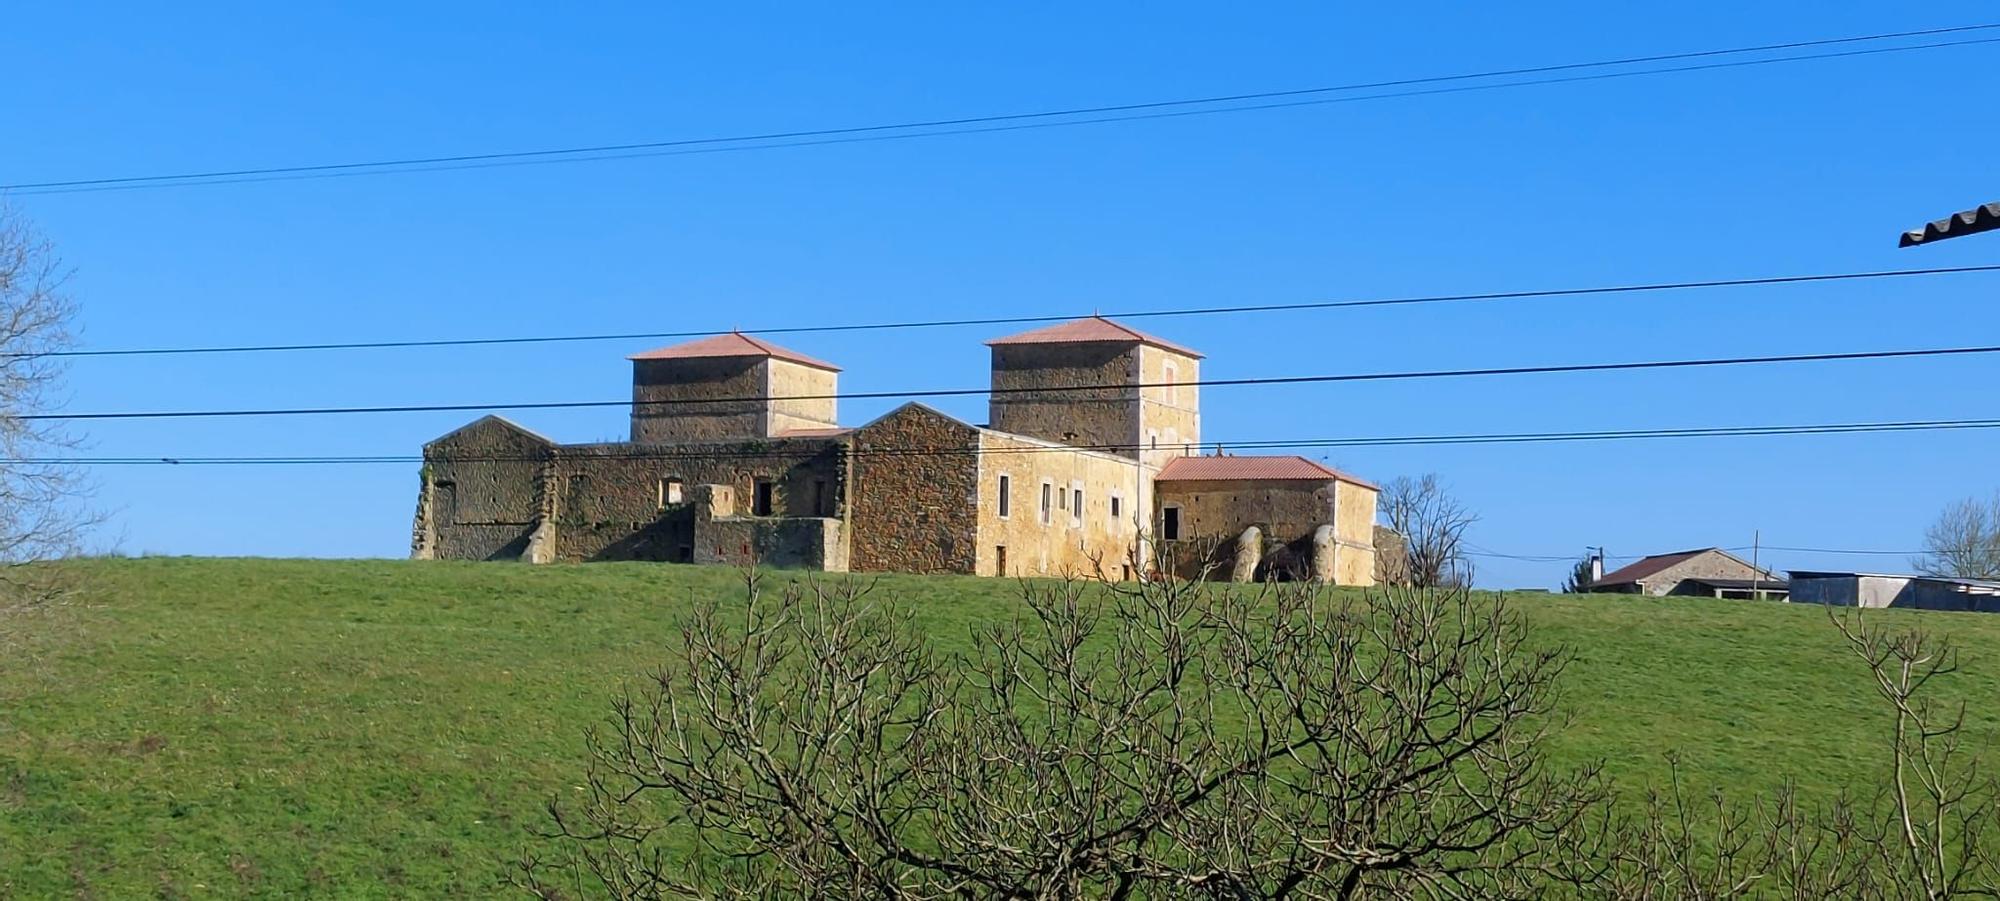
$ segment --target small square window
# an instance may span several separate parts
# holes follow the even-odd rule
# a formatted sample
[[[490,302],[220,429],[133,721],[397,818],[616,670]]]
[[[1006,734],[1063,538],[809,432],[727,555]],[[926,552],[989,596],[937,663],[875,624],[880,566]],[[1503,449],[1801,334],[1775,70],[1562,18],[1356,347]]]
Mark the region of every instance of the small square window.
[[[657,509],[664,510],[669,506],[683,503],[683,482],[677,478],[662,478],[658,482],[656,494]]]

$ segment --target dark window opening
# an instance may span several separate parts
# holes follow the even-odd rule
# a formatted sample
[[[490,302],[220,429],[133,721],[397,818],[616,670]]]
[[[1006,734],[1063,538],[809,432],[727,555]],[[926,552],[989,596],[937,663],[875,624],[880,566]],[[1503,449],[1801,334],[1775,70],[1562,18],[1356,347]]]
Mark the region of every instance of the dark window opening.
[[[774,485],[772,481],[767,479],[758,479],[754,481],[752,507],[752,515],[759,516],[772,516],[774,497]]]
[[[998,516],[1004,519],[1010,515],[1010,499],[1011,477],[1005,474],[998,476]]]
[[[1121,517],[1122,498],[1113,495],[1109,500],[1109,510],[1111,518],[1115,521]]]
[[[1180,507],[1168,506],[1163,509],[1162,536],[1163,540],[1179,540],[1181,526],[1180,519]]]

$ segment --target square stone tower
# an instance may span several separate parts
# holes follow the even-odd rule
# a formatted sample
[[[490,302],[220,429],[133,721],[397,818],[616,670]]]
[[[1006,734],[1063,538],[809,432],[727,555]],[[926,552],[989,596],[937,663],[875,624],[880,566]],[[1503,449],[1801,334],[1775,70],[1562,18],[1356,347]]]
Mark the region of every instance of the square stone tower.
[[[839,367],[741,333],[729,333],[633,355],[633,405],[631,417],[631,442],[650,444],[696,443],[782,437],[790,433],[837,429],[836,398]]]
[[[988,408],[993,429],[1133,457],[1156,468],[1172,458],[1197,453],[1200,444],[1199,369],[1200,353],[1101,317],[1087,317],[991,341],[993,389]]]

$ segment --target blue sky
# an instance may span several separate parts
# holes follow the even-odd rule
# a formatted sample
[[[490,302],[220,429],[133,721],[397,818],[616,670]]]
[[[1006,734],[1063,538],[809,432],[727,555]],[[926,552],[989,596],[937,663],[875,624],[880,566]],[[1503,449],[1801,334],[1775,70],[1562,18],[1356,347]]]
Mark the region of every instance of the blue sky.
[[[2000,44],[1898,55],[1155,121],[820,147],[412,174],[12,198],[74,265],[87,345],[99,347],[668,330],[970,315],[1027,315],[2000,262],[2000,234],[1898,251],[1898,230],[2000,196],[1994,156]],[[1800,3],[1147,6],[1141,11],[1062,4],[626,7],[553,17],[524,6],[376,4],[35,5],[12,11],[0,41],[0,183],[727,135],[1269,90],[1974,23],[1996,18],[1989,4]],[[1436,471],[1482,516],[1473,540],[1503,554],[1568,554],[1598,544],[1621,556],[1715,544],[1911,549],[1941,504],[1996,489],[1991,432],[1341,450],[1326,460],[1372,479]],[[1889,282],[1137,322],[1209,353],[1208,378],[1993,344],[1996,275]],[[1208,440],[1994,417],[1991,358],[1207,390]],[[73,411],[613,399],[626,395],[628,343],[79,361],[71,375]],[[104,540],[129,552],[341,556],[405,554],[416,483],[415,466],[100,469],[99,502],[116,517]],[[473,414],[102,422],[86,430],[97,455],[408,454]],[[784,343],[844,365],[846,391],[981,386],[992,329],[799,335]],[[518,420],[568,441],[622,436],[621,411],[526,412]],[[1553,586],[1561,564],[1482,558],[1483,584]],[[1902,559],[1766,553],[1777,566],[1896,568]],[[842,419],[863,422],[890,403],[852,401]],[[977,422],[982,399],[939,404]]]

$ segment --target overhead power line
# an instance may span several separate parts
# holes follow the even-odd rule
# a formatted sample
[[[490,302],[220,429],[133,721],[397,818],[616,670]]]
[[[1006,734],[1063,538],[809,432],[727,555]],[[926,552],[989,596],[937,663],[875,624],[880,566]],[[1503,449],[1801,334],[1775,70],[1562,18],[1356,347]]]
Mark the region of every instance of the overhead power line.
[[[1002,114],[969,116],[817,129],[794,129],[740,135],[577,146],[521,151],[485,152],[304,165],[218,169],[182,173],[55,180],[0,185],[0,191],[39,194],[425,171],[793,147],[1084,125],[1522,87],[1906,52],[2000,42],[2000,38],[1979,38],[1623,71],[1601,72],[1485,84],[1452,83],[1844,45],[1989,31],[2000,27],[2000,22],[1950,27],[1482,71],[1293,89]],[[1452,86],[1354,96],[1322,96],[1388,88],[1445,84]]]
[[[431,348],[469,346],[682,339],[712,336],[737,331],[761,335],[926,329],[950,327],[1009,326],[1058,322],[1078,318],[1078,314],[895,321],[740,329],[521,336],[506,337],[232,345],[73,350],[34,354],[18,353],[0,354],[0,358],[34,356],[67,357],[144,356]],[[1493,292],[1442,294],[1285,303],[1142,309],[1095,314],[1120,319],[1242,314],[1538,299],[1903,278],[2000,272],[1999,264],[1822,273]]]
[[[1541,432],[1447,434],[1219,442],[1222,447],[1235,450],[1293,450],[1401,446],[1433,446],[1691,438],[1705,438],[2000,429],[2000,419],[1950,419],[1815,424]],[[134,465],[331,465],[424,463],[425,457],[416,454],[385,455],[48,457],[21,461],[29,464],[113,466]],[[774,451],[743,449],[740,444],[720,444],[690,449],[686,446],[607,445],[571,458],[580,460],[697,460],[769,457]],[[943,448],[932,446],[871,445],[848,450],[849,456],[951,456],[1088,451],[1149,450],[1153,447],[1130,444],[1100,444],[1076,446],[1045,445],[1002,448]],[[520,454],[451,455],[454,462],[527,462],[543,460],[544,456]],[[1484,551],[1484,555],[1522,559],[1569,560],[1578,555],[1518,555]],[[1806,548],[1766,547],[1766,549],[1836,553],[1879,553]],[[1202,447],[1215,446],[1218,442],[1203,442]]]
[[[772,396],[768,395],[644,401],[629,399],[592,401],[434,404],[295,408],[26,414],[15,418],[28,421],[162,419],[439,412],[632,407],[641,409],[789,400],[915,399],[960,396],[1001,396],[1163,388],[1342,383],[1451,378],[1651,370],[1811,362],[1859,361],[1991,354],[2000,352],[2000,346],[1967,347],[1749,356],[1608,363],[1548,365],[1439,370],[1208,379],[1179,382],[1150,382],[1038,387],[937,389]]]

